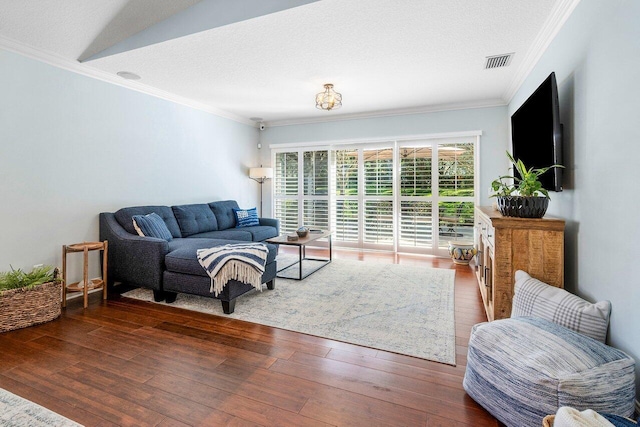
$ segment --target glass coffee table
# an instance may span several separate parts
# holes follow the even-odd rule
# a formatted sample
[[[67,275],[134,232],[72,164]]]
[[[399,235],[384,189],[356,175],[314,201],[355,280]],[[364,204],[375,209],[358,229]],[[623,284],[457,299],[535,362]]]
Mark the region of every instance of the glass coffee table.
[[[332,246],[331,231],[319,230],[314,232],[309,232],[306,237],[299,237],[298,240],[288,240],[286,235],[282,235],[274,238],[266,239],[265,242],[274,244],[294,246],[298,246],[298,261],[278,270],[279,273],[297,264],[299,268],[299,273],[297,277],[293,277],[278,275],[275,277],[285,278],[295,280],[301,280],[305,278],[332,262]],[[306,245],[322,238],[327,238],[329,246],[329,258],[310,258],[306,257]],[[303,261],[314,261],[319,262],[319,265],[303,273]]]

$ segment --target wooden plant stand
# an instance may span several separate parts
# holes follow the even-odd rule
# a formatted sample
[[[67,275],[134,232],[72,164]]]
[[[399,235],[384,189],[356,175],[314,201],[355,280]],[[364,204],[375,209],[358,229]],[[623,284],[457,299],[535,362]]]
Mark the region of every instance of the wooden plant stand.
[[[62,253],[63,265],[63,285],[62,306],[66,308],[66,296],[67,292],[83,292],[84,296],[84,309],[88,304],[88,291],[94,289],[103,288],[103,299],[107,300],[107,270],[108,248],[108,240],[103,242],[89,242],[77,243],[69,245],[63,245]],[[67,253],[83,252],[84,257],[83,272],[83,286],[79,287],[80,282],[75,282],[67,285]],[[102,278],[97,280],[93,279],[89,282],[88,273],[88,252],[98,250],[104,251],[103,252]]]

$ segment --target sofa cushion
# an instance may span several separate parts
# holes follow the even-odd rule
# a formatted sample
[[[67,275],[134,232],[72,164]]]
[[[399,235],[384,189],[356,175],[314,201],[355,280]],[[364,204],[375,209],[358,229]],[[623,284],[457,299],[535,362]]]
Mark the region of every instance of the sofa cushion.
[[[207,204],[191,204],[187,205],[171,206],[180,229],[183,238],[195,234],[217,230],[218,227],[216,218],[212,211]]]
[[[233,209],[239,209],[238,203],[234,200],[229,200],[225,201],[210,202],[209,205],[217,220],[218,226],[218,230],[224,230],[234,228],[236,224],[236,221]]]
[[[119,224],[128,232],[137,236],[137,233],[133,226],[132,216],[136,215],[146,215],[153,212],[159,215],[165,223],[173,238],[182,237],[180,229],[171,208],[167,206],[139,206],[135,207],[129,207],[118,210],[114,215]]]
[[[514,294],[511,317],[530,316],[542,318],[553,322],[595,339],[601,342],[605,342],[611,308],[611,302],[603,301],[593,304],[560,288],[551,286],[532,277],[526,272],[519,270],[515,274]]]
[[[189,237],[194,238],[198,238],[221,239],[233,240],[246,241],[253,241],[252,236],[250,232],[243,229],[228,229],[226,230],[219,230],[196,234]]]
[[[138,235],[145,237],[152,237],[162,239],[167,241],[171,241],[173,237],[161,217],[157,214],[153,212],[147,215],[134,215],[132,218],[133,225]]]
[[[189,238],[187,239],[176,239],[169,244],[170,251],[165,257],[165,261],[166,269],[173,272],[187,274],[203,276],[209,277],[205,270],[198,261],[197,256],[197,250],[218,246],[236,243],[242,243],[244,242],[221,239],[199,239]],[[277,250],[276,246],[271,244],[266,244],[269,250],[267,258],[267,264],[274,262]]]
[[[271,226],[266,226],[256,225],[258,226],[244,227],[241,231],[250,232],[252,236],[252,240],[258,242],[263,241],[270,238],[276,237],[278,236],[278,232],[276,228]]]
[[[234,215],[236,222],[236,228],[240,228],[259,225],[259,221],[256,207],[248,209],[233,209]]]

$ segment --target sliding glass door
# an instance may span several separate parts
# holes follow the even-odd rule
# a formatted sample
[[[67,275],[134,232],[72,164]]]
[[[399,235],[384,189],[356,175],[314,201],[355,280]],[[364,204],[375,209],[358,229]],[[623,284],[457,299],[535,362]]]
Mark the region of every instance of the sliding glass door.
[[[452,138],[401,140],[378,143],[336,146],[317,150],[313,148],[274,150],[273,159],[275,172],[273,200],[274,216],[280,219],[283,233],[293,232],[299,225],[333,230],[335,245],[350,247],[424,253],[442,253],[449,240],[473,240],[473,209],[477,193],[477,135]]]

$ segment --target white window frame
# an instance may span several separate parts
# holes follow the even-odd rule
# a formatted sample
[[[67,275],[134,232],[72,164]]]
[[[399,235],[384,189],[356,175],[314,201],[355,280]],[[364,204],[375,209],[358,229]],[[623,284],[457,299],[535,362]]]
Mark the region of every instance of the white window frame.
[[[446,249],[440,247],[438,227],[439,222],[439,202],[444,201],[472,202],[477,206],[479,201],[480,161],[480,139],[482,131],[447,133],[416,135],[392,138],[367,139],[297,143],[275,144],[268,146],[271,150],[272,164],[275,164],[276,153],[285,152],[298,152],[298,222],[302,225],[304,209],[304,200],[327,200],[329,208],[328,217],[329,225],[333,222],[333,208],[336,198],[332,190],[335,180],[334,174],[329,174],[328,180],[329,190],[327,196],[304,196],[304,152],[313,151],[329,151],[329,163],[332,162],[331,150],[358,150],[358,196],[340,196],[341,200],[358,200],[358,242],[342,242],[334,240],[334,245],[338,246],[408,253],[425,253],[442,256],[446,255]],[[400,191],[400,159],[398,153],[401,146],[410,144],[412,146],[431,146],[433,158],[432,177],[432,195],[429,199],[432,204],[432,222],[434,226],[433,243],[432,248],[403,246],[399,245],[399,219],[401,202],[418,200],[416,196],[401,196]],[[393,166],[394,170],[393,193],[393,245],[368,244],[364,242],[364,204],[366,200],[376,200],[376,196],[364,196],[364,149],[393,148]],[[466,142],[474,144],[474,197],[442,197],[437,190],[439,181],[437,157],[439,143]],[[271,191],[271,207],[275,206],[275,202],[278,197]],[[388,200],[389,196],[379,198]],[[291,198],[295,196],[286,196],[282,198]]]

